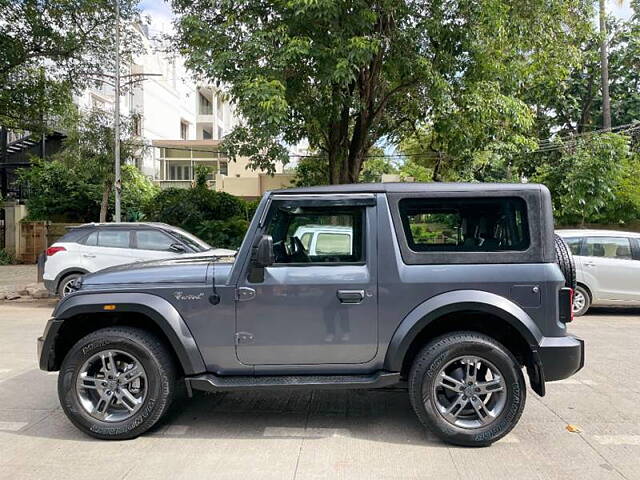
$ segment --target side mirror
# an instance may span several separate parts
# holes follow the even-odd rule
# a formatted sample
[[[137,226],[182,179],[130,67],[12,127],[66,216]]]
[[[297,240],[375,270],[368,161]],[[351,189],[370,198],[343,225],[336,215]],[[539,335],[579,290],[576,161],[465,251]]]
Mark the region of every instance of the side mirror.
[[[170,245],[169,250],[176,253],[182,253],[186,252],[186,251],[185,247],[182,244],[176,243]]]
[[[262,235],[254,247],[252,261],[255,266],[262,268],[271,266],[274,262],[273,243],[273,238],[269,235]]]

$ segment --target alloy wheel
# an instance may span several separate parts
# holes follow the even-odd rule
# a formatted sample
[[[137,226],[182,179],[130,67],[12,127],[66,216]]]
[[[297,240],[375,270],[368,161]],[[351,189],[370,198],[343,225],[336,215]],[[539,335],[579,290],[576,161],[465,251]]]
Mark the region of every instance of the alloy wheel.
[[[98,420],[108,422],[119,422],[130,418],[140,409],[144,402],[148,388],[147,375],[140,361],[131,354],[118,350],[104,350],[94,355],[85,362],[79,372],[76,383],[76,393],[80,403],[86,412],[92,417]]]
[[[458,427],[470,429],[484,427],[495,421],[505,408],[507,393],[503,375],[492,363],[478,356],[461,356],[450,361],[439,371],[432,388],[431,397],[434,401],[437,410],[446,421]],[[426,402],[429,395],[424,395]]]
[[[584,295],[580,290],[576,289],[574,292],[572,309],[574,314],[579,312],[583,310],[585,307],[586,303],[586,299]]]

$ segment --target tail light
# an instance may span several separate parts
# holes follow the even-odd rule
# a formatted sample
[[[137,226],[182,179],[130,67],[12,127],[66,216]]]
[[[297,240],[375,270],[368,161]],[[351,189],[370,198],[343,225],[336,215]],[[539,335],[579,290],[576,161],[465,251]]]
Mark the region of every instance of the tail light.
[[[46,251],[46,256],[48,257],[52,256],[57,253],[62,251],[66,251],[66,248],[61,246],[56,246],[58,247],[49,247]]]
[[[574,290],[571,288],[565,287],[560,289],[559,294],[559,320],[564,323],[568,323],[573,321],[574,317],[573,306],[573,300]]]

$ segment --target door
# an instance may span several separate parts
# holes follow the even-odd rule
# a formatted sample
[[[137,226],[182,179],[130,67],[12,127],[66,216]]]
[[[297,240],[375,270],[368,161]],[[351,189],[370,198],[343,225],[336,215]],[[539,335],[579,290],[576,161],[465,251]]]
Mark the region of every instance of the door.
[[[113,266],[124,264],[133,263],[137,261],[135,250],[131,248],[131,230],[119,229],[99,229],[89,235],[84,242],[81,248],[80,254],[82,259],[82,265],[88,272],[93,272]]]
[[[625,237],[586,237],[583,249],[582,265],[585,271],[592,275],[597,285],[594,295],[598,300],[627,302],[640,300],[640,262],[633,259],[630,239]]]
[[[252,282],[243,274],[238,285],[236,352],[238,358],[243,364],[258,365],[345,364],[364,363],[372,359],[377,351],[377,298],[375,198],[371,196],[366,202],[323,203],[319,200],[273,200],[263,229],[258,234],[266,233],[272,236],[275,261],[272,266],[264,268],[264,280]],[[326,230],[326,226],[332,226],[332,235],[319,236],[313,255],[308,249],[309,242],[303,242],[302,235],[318,229]]]

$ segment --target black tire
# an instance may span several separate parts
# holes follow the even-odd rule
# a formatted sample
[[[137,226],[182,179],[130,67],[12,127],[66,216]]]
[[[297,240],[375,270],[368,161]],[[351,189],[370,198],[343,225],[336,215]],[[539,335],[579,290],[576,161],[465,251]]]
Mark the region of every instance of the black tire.
[[[591,297],[589,292],[585,288],[580,285],[577,285],[574,294],[574,312],[573,310],[574,317],[578,317],[586,314],[591,305]],[[576,310],[576,300],[581,297],[583,300],[582,306]]]
[[[554,241],[556,257],[556,260],[565,279],[565,286],[576,290],[576,268],[573,256],[568,246],[561,237],[554,233]]]
[[[166,413],[173,399],[176,381],[176,369],[171,355],[162,342],[154,335],[144,330],[131,327],[111,327],[98,330],[84,337],[75,344],[64,358],[58,379],[58,394],[62,408],[73,424],[86,434],[99,439],[120,440],[135,438],[149,429]],[[90,415],[82,405],[76,387],[77,378],[84,363],[97,354],[107,350],[118,350],[130,355],[137,359],[145,370],[147,380],[145,397],[139,409],[132,416],[121,421],[101,421]]]
[[[70,293],[67,290],[67,286],[72,282],[73,282],[84,275],[77,273],[73,273],[62,278],[58,286],[58,297],[62,298]]]
[[[478,447],[487,446],[508,434],[517,423],[523,411],[526,399],[526,385],[521,367],[511,353],[492,338],[475,332],[454,332],[435,339],[421,350],[414,360],[409,377],[409,392],[411,403],[420,421],[443,441],[457,445]],[[504,387],[500,393],[504,401],[502,408],[488,424],[472,428],[455,425],[445,418],[439,409],[437,395],[434,389],[442,369],[463,356],[471,356],[479,358],[495,366],[504,381]],[[492,401],[486,395],[483,401]]]

